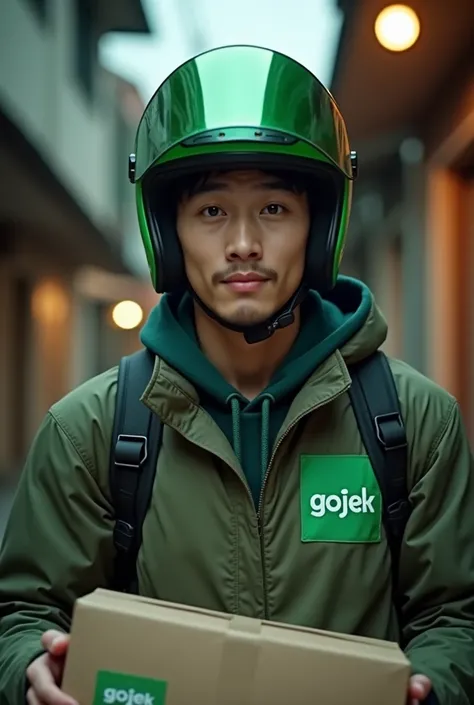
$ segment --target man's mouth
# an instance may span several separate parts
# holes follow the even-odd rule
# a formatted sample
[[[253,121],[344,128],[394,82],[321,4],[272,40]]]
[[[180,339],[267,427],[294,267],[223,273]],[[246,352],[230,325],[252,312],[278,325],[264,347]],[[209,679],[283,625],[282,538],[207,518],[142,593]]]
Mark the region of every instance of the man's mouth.
[[[265,283],[269,281],[269,278],[255,272],[246,272],[242,273],[235,273],[225,278],[222,282],[234,291],[239,292],[253,292],[259,290]]]

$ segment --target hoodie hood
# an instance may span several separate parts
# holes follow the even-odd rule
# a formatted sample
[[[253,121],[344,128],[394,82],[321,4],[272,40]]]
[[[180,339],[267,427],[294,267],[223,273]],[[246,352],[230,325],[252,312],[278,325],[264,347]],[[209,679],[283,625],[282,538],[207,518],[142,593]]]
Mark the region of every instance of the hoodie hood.
[[[237,389],[227,382],[201,351],[194,324],[194,302],[189,293],[180,298],[165,294],[151,313],[141,333],[141,342],[151,351],[163,359],[196,387],[201,403],[226,435],[245,472],[255,499],[268,463],[273,443],[287,413],[292,400],[308,378],[320,364],[338,349],[348,364],[359,361],[374,352],[385,340],[387,329],[385,321],[376,307],[370,290],[358,280],[340,276],[330,296],[324,299],[316,291],[311,291],[301,305],[301,322],[299,334],[285,359],[275,372],[268,386],[250,402]],[[249,460],[254,448],[260,448],[260,458]]]
[[[340,276],[332,294],[323,300],[316,291],[311,291],[301,306],[302,311],[300,332],[292,348],[283,363],[276,371],[265,393],[270,391],[276,400],[300,384],[320,364],[338,348],[348,365],[358,362],[377,350],[386,339],[387,327],[385,320],[375,304],[371,290],[360,281],[347,277]],[[228,396],[237,392],[201,352],[194,324],[193,299],[189,293],[178,299],[165,293],[151,313],[141,332],[140,338],[143,345],[185,376],[199,391],[205,391],[226,405]]]

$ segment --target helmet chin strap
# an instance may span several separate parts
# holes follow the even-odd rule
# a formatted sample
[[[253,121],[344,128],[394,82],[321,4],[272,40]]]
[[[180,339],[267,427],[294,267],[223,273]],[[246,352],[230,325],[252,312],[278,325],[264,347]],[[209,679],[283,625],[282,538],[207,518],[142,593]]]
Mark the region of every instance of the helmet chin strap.
[[[247,343],[250,344],[261,342],[269,338],[278,330],[293,324],[295,320],[295,310],[301,303],[307,294],[309,290],[305,285],[300,285],[294,295],[277,311],[264,321],[255,324],[245,325],[240,325],[234,324],[219,316],[203,302],[192,288],[190,288],[191,293],[198,304],[208,316],[225,328],[237,332],[242,333]]]

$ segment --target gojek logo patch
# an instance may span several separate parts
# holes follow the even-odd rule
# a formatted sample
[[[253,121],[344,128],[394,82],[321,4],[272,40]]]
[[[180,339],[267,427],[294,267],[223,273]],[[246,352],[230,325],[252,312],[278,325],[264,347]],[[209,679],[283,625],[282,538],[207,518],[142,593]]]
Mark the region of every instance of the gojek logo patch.
[[[306,542],[331,542],[372,543],[381,541],[382,498],[377,480],[367,456],[327,456],[301,455],[300,463],[301,541]]]
[[[165,705],[166,698],[167,684],[165,681],[147,678],[115,672],[107,671],[100,671],[97,676],[95,693],[93,705]]]

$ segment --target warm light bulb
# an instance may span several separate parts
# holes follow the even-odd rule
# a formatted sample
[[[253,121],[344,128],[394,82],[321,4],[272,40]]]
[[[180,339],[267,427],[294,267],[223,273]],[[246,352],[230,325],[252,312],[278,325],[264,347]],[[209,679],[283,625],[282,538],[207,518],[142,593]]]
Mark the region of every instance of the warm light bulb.
[[[396,4],[387,7],[381,11],[376,20],[375,25],[375,34],[380,44],[385,48],[394,52],[400,52],[405,51],[412,47],[418,39],[420,34],[420,22],[418,17],[414,10],[408,6],[400,4]]]
[[[143,318],[143,311],[140,305],[134,301],[126,300],[120,302],[114,306],[112,313],[112,317],[115,324],[121,329],[130,330],[137,327],[141,322]]]

